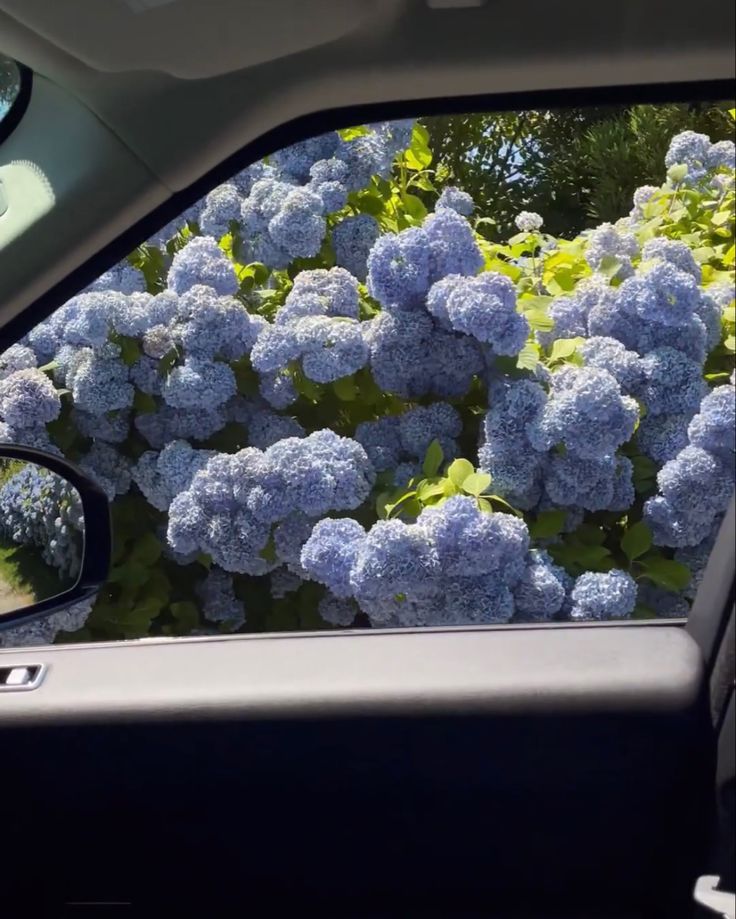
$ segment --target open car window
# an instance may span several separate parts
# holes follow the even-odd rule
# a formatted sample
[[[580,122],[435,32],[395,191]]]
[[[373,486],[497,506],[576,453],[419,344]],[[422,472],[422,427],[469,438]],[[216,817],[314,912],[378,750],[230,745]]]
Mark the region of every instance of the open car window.
[[[224,633],[685,618],[734,488],[734,116],[730,103],[716,103],[511,112],[385,122],[332,132],[276,152],[216,188],[0,356],[0,440],[58,451],[95,477],[111,501],[115,546],[110,582],[95,600],[0,635],[5,646]],[[19,563],[27,539],[45,540],[63,573],[73,541],[65,522],[32,506],[12,477],[0,485],[0,589],[32,589],[35,573]]]

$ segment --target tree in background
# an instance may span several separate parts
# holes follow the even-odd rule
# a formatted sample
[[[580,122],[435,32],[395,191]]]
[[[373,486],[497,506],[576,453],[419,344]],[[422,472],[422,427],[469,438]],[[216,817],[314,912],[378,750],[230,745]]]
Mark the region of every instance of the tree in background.
[[[490,216],[479,229],[490,239],[503,239],[514,232],[514,217],[524,209],[544,214],[546,231],[569,238],[603,221],[614,221],[627,212],[635,189],[646,184],[660,185],[664,178],[664,157],[671,137],[681,131],[692,130],[709,135],[714,142],[733,137],[733,123],[727,112],[732,103],[595,107],[422,118],[430,134],[429,145],[434,152],[437,177],[462,188],[474,198],[478,212]]]

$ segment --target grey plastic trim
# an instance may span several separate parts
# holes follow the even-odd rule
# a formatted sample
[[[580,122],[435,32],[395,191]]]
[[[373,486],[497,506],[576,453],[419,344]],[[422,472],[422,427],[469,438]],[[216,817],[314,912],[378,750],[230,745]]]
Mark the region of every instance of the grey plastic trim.
[[[63,646],[34,651],[48,665],[46,680],[37,692],[4,697],[0,706],[0,725],[134,720],[354,716],[483,712],[488,714],[627,711],[648,710],[675,711],[692,706],[702,690],[704,674],[700,650],[684,629],[675,626],[635,628],[623,626],[604,629],[573,627],[560,629],[450,630],[274,637],[248,636],[168,642],[117,643],[81,648]],[[3,666],[27,658],[27,653],[10,651],[2,653]]]
[[[720,529],[687,623],[687,629],[701,648],[709,672],[714,666],[729,611],[733,604],[734,576],[736,569],[736,497],[733,497]]]

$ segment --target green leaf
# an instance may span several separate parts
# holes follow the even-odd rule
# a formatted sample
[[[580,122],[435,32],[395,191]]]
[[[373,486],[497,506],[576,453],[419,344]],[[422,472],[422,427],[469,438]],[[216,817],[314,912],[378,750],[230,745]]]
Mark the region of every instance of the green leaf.
[[[632,613],[632,619],[637,620],[646,620],[656,618],[656,613],[650,607],[637,602]]]
[[[159,539],[153,533],[149,532],[139,538],[134,544],[130,556],[131,561],[135,562],[148,567],[153,565],[160,559],[162,552],[162,545]]]
[[[182,630],[186,632],[190,632],[198,627],[200,623],[200,615],[197,607],[192,601],[182,601],[170,604],[169,608],[173,616]]]
[[[539,346],[536,342],[528,341],[522,348],[517,357],[516,366],[520,369],[533,370],[540,361],[540,350]]]
[[[468,476],[462,483],[462,490],[467,494],[477,497],[483,494],[491,486],[492,478],[489,474],[476,472]]]
[[[436,475],[444,459],[444,453],[439,442],[436,438],[430,444],[425,455],[422,468],[425,476],[430,477]]]
[[[502,507],[509,513],[523,518],[523,514],[519,510],[515,508],[507,501],[499,495],[492,494],[487,496],[487,500],[492,504],[498,504]],[[486,499],[478,499],[482,501]]]
[[[159,360],[158,367],[158,374],[164,377],[167,377],[176,364],[179,356],[177,348],[174,347]]]
[[[271,564],[277,561],[277,556],[274,538],[271,536],[264,548],[260,551],[259,556],[266,561]]]
[[[401,196],[401,201],[406,212],[415,220],[420,221],[427,215],[427,209],[421,199],[414,195],[408,193]]]
[[[627,530],[621,540],[620,546],[622,550],[630,561],[638,558],[648,552],[652,544],[652,533],[643,521],[639,521],[629,528]]]
[[[473,466],[467,459],[460,458],[453,461],[449,466],[447,470],[447,475],[453,484],[459,487],[462,487],[463,482],[476,471]]]
[[[548,362],[550,364],[570,358],[577,350],[580,345],[586,340],[580,337],[574,338],[562,338],[555,341],[552,348]]]
[[[610,279],[616,276],[622,267],[622,262],[614,257],[612,256],[604,256],[601,261],[598,271],[606,277]]]
[[[434,498],[445,496],[445,489],[444,482],[433,482],[424,481],[418,486],[416,495],[419,501],[426,504]]]
[[[667,178],[675,185],[680,184],[685,178],[688,172],[688,168],[686,164],[675,164],[668,169],[667,174]]]
[[[157,404],[155,398],[151,395],[140,390],[136,389],[133,401],[133,408],[137,414],[143,414],[152,413],[157,410]]]
[[[538,309],[532,309],[528,310],[524,310],[523,314],[526,318],[532,330],[545,332],[553,330],[555,324],[553,319],[549,317],[545,311]]]
[[[491,501],[487,499],[482,497],[477,497],[477,505],[480,510],[485,513],[492,513],[493,509]]]
[[[386,513],[388,517],[392,516],[396,510],[400,508],[408,502],[416,499],[416,491],[412,489],[403,493],[397,498],[393,499],[386,503],[385,507]]]
[[[124,336],[115,336],[115,342],[121,347],[121,360],[127,366],[132,366],[138,360],[141,355],[141,350],[137,340],[135,338]]]
[[[343,129],[338,129],[337,133],[343,141],[348,141],[353,140],[359,137],[369,134],[369,128],[366,126],[356,126]]]
[[[549,538],[555,536],[561,532],[567,518],[567,511],[558,509],[541,512],[533,523],[529,525],[529,531],[532,538],[536,539]]]
[[[672,591],[679,591],[687,587],[691,579],[691,573],[687,566],[674,560],[652,555],[638,560],[643,570],[642,575],[657,585]]]
[[[358,394],[358,390],[353,376],[348,376],[335,380],[332,384],[332,388],[336,395],[341,401],[350,402],[354,402]]]

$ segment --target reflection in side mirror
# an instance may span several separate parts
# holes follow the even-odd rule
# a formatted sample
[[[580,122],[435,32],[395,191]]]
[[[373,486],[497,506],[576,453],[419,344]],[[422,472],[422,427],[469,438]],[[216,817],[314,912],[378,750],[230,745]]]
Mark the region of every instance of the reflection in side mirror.
[[[27,448],[0,446],[0,628],[18,621],[51,613],[94,592],[106,578],[110,553],[109,511],[104,493],[79,470],[61,458]]]
[[[73,589],[79,578],[84,550],[84,517],[80,493],[68,482],[48,469],[31,462],[0,457],[0,615],[32,606]]]

